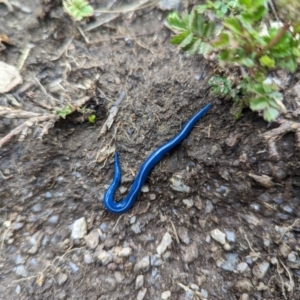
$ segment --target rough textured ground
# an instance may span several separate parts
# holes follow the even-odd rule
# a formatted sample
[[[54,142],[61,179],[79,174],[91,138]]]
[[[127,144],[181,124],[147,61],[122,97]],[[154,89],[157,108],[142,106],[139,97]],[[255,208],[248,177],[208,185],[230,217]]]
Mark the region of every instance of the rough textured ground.
[[[79,33],[78,25],[65,16],[60,6],[31,0],[26,2],[27,11],[16,8],[11,14],[5,5],[0,4],[1,29],[15,45],[0,52],[0,60],[15,66],[28,42],[31,49],[21,72],[27,89],[15,91],[20,106],[39,111],[36,103],[48,101],[34,81],[34,77],[57,99],[62,97],[79,100],[89,95],[88,107],[96,110],[97,122],[93,124],[78,122],[78,116],[73,115],[57,123],[41,141],[35,138],[34,133],[21,143],[14,139],[0,149],[0,224],[1,243],[0,266],[0,299],[223,299],[300,299],[300,238],[300,161],[293,133],[287,134],[278,142],[280,158],[275,161],[269,159],[267,147],[259,134],[273,129],[256,114],[249,111],[236,123],[229,117],[230,104],[209,97],[206,82],[211,71],[201,57],[188,57],[169,45],[170,32],[162,26],[166,13],[154,6],[121,15],[112,21],[85,33],[86,39]],[[208,114],[197,124],[188,138],[168,155],[154,168],[133,209],[121,216],[112,215],[105,210],[102,203],[103,194],[113,175],[113,157],[105,154],[110,149],[118,148],[123,172],[123,182],[115,198],[120,198],[127,194],[130,183],[144,159],[161,144],[174,136],[189,117],[211,100],[213,105]],[[99,133],[109,114],[109,110],[122,91],[126,93],[113,126],[104,134]],[[20,120],[2,118],[0,122],[1,138],[17,125]],[[268,186],[260,184],[249,175],[268,175],[272,181]],[[292,98],[292,88],[297,82],[297,76],[290,81],[287,91]],[[60,87],[53,90],[53,82],[59,82]],[[101,1],[94,1],[92,6],[97,7]],[[65,51],[59,52],[68,41]]]

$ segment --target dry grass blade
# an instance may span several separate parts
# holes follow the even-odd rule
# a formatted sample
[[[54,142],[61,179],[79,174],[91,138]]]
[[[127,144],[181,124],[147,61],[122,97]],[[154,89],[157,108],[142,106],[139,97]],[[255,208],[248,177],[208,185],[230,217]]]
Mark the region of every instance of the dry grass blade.
[[[26,121],[20,125],[15,128],[9,133],[1,139],[0,140],[0,148],[5,144],[10,141],[11,138],[23,132],[27,128],[29,128],[36,124],[51,120],[54,122],[58,119],[58,116],[53,115],[49,114],[50,115],[45,115],[31,118]]]

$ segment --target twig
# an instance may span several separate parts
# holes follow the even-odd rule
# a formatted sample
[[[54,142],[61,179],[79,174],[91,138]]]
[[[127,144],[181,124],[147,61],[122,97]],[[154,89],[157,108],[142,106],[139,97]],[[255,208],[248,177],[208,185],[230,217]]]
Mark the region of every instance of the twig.
[[[32,127],[34,124],[46,121],[50,119],[52,119],[57,120],[55,119],[59,117],[58,116],[52,115],[48,114],[50,115],[45,115],[37,117],[31,118],[15,128],[9,133],[1,139],[0,140],[0,148],[6,143],[14,136],[19,134],[20,133],[26,128]]]
[[[299,218],[295,220],[293,224],[287,227],[281,236],[279,240],[279,242],[280,242],[286,233],[292,229],[293,229],[293,228],[296,224],[299,220],[300,222],[300,218]]]
[[[290,25],[290,24],[286,23],[288,24],[284,24],[284,25],[278,32],[270,42],[263,48],[259,51],[258,51],[256,56],[259,58],[260,57],[267,51],[277,44],[283,36],[288,29],[289,29]]]
[[[169,220],[172,226],[176,240],[178,245],[180,244],[180,240],[179,240],[177,232],[174,224],[170,218]]]

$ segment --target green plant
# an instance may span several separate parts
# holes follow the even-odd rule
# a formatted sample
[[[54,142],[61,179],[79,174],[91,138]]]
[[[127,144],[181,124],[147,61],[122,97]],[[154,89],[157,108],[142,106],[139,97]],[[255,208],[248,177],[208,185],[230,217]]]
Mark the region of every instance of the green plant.
[[[73,112],[72,108],[68,105],[67,105],[61,109],[58,109],[54,112],[57,114],[64,119],[65,119],[67,115],[71,114]]]
[[[88,117],[88,121],[93,124],[93,122],[94,124],[96,120],[96,116],[93,114]]]
[[[213,57],[212,54],[216,55],[218,61],[221,67],[227,66],[232,67],[239,66],[242,70],[243,77],[232,84],[225,81],[213,79],[210,83],[213,88],[211,90],[220,96],[220,83],[223,87],[223,92],[231,95],[238,107],[243,108],[246,104],[253,110],[263,111],[264,120],[273,121],[278,115],[279,111],[286,111],[282,103],[283,97],[275,84],[268,84],[266,79],[270,71],[280,68],[294,73],[297,68],[297,60],[300,56],[300,23],[295,18],[279,22],[270,22],[271,26],[267,26],[265,21],[268,15],[268,0],[226,0],[222,1],[207,1],[205,5],[201,5],[194,7],[190,14],[186,14],[181,17],[175,12],[168,15],[167,26],[176,33],[170,41],[190,54],[198,53],[207,58]],[[241,111],[236,114],[241,115]]]
[[[86,0],[63,0],[63,5],[64,9],[74,20],[79,21],[86,17],[92,16],[94,13],[93,9],[88,3]]]

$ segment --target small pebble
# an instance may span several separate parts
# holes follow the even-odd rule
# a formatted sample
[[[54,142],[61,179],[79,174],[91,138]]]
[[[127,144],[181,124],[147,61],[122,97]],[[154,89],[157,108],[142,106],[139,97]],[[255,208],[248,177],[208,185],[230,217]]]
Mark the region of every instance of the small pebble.
[[[225,233],[224,233],[218,229],[215,229],[211,231],[210,234],[213,239],[223,245],[226,243],[226,239],[224,238],[226,237]]]
[[[150,261],[149,256],[146,256],[144,257],[136,263],[134,267],[134,271],[137,272],[141,270],[144,270],[148,269],[149,265],[150,265]]]
[[[132,252],[132,248],[128,247],[126,247],[122,249],[118,254],[119,257],[128,257],[130,256]]]
[[[99,242],[99,233],[97,229],[93,229],[95,230],[92,230],[89,234],[84,237],[86,244],[89,248],[94,249],[98,246]]]
[[[264,277],[265,275],[269,269],[270,264],[268,263],[270,262],[264,261],[263,262],[258,264],[253,267],[252,271],[253,275],[257,277],[259,279],[265,278]]]
[[[164,291],[161,295],[161,299],[166,300],[170,299],[171,297],[171,291]]]
[[[137,276],[135,283],[135,288],[136,290],[142,288],[144,284],[144,276],[142,275],[138,275],[140,276]]]
[[[205,210],[205,214],[208,214],[212,212],[214,208],[214,207],[211,201],[207,200],[206,203]]]
[[[191,199],[184,199],[183,202],[186,206],[188,208],[189,208],[193,207],[194,203],[195,202]]]
[[[87,233],[87,225],[86,221],[84,217],[78,219],[73,223],[72,227],[71,238],[74,239],[80,239],[84,237]]]
[[[48,191],[45,193],[45,198],[48,199],[52,198],[52,193]]]
[[[143,300],[147,292],[147,290],[148,289],[144,288],[140,290],[137,296],[137,300]]]
[[[162,255],[166,250],[168,246],[170,246],[172,242],[172,238],[170,234],[167,232],[166,232],[163,237],[161,242],[156,249],[156,250],[158,254],[158,255]]]
[[[58,215],[54,215],[52,216],[48,219],[48,222],[51,224],[57,224],[59,219],[59,216]]]
[[[66,282],[68,278],[66,274],[62,273],[61,273],[58,275],[57,282],[60,287],[62,285]]]
[[[149,186],[147,185],[143,185],[141,189],[141,192],[146,193],[150,192],[149,191]]]
[[[225,230],[226,237],[228,242],[235,243],[236,239],[235,233],[233,231]]]
[[[186,263],[190,263],[194,261],[194,260],[198,258],[199,252],[197,244],[194,243],[192,244],[186,248],[184,254],[182,256],[183,261]]]

